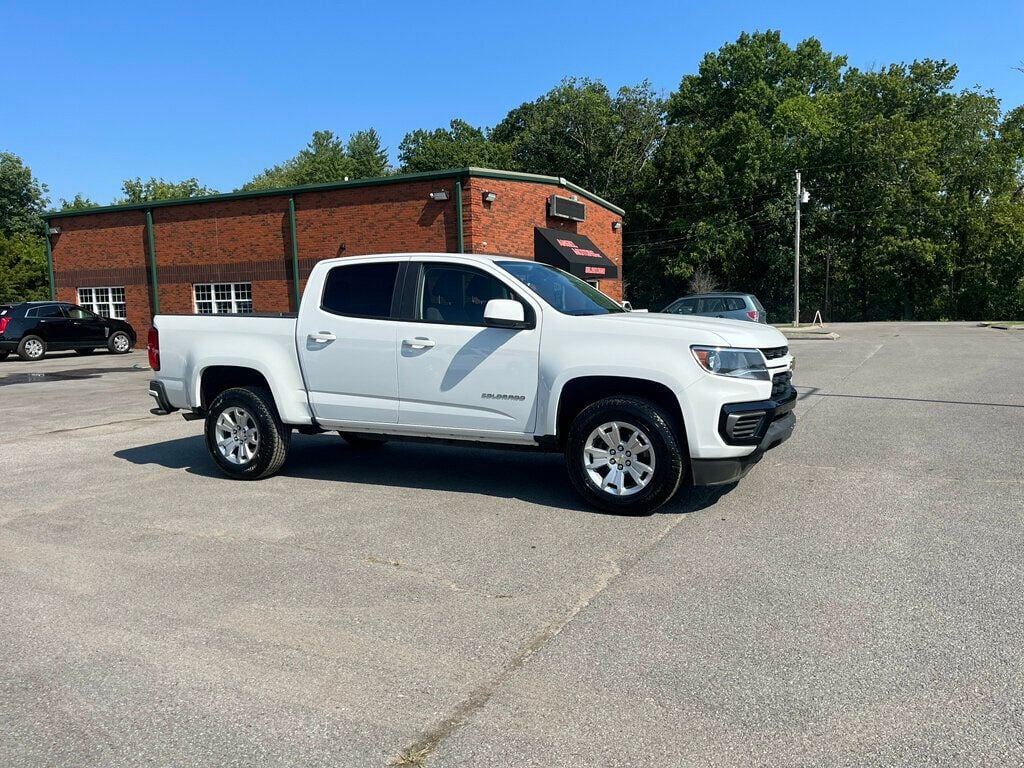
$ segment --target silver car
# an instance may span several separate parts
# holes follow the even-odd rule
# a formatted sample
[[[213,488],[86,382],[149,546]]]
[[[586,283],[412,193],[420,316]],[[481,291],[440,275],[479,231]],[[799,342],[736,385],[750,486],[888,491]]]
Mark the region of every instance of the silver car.
[[[689,315],[696,315],[756,322],[767,324],[767,313],[755,295],[743,293],[705,293],[685,296],[676,300],[664,308],[661,312]]]

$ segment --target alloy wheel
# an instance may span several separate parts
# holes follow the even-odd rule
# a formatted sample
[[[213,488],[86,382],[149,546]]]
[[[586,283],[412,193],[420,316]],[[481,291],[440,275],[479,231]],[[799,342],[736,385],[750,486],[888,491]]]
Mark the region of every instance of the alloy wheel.
[[[220,453],[227,461],[237,465],[247,464],[253,460],[257,453],[259,445],[259,432],[255,419],[244,409],[236,406],[225,409],[218,417],[215,429],[216,444]]]
[[[113,337],[112,344],[115,352],[120,353],[127,352],[130,346],[130,341],[126,334],[118,333]]]
[[[632,496],[648,486],[654,475],[656,459],[650,439],[641,429],[627,422],[614,421],[602,424],[592,431],[585,444],[582,459],[589,479],[602,491],[613,496]]]
[[[42,355],[44,351],[43,343],[36,339],[30,339],[24,343],[24,352],[31,358],[36,358]]]

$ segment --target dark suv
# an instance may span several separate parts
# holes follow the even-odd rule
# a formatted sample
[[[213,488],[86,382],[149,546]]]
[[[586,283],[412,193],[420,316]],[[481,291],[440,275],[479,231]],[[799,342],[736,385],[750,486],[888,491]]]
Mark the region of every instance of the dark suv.
[[[120,319],[103,317],[76,305],[57,302],[25,302],[10,304],[0,304],[0,361],[14,351],[25,361],[41,360],[49,350],[71,349],[80,354],[90,354],[98,348],[105,348],[116,354],[125,354],[135,346],[137,336],[131,325]]]

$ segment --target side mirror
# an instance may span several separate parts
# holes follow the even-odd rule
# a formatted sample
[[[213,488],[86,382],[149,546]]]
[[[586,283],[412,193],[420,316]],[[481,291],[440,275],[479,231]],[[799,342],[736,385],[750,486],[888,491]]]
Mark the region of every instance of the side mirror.
[[[486,325],[503,328],[526,328],[524,307],[520,302],[508,299],[491,299],[486,304],[483,317]]]
[[[631,312],[633,311],[633,307],[629,301],[623,301],[622,304],[623,309],[627,312]]]

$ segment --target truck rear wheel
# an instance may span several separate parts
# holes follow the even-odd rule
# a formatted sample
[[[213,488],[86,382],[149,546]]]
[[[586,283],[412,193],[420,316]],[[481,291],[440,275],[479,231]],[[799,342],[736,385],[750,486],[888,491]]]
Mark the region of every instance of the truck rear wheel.
[[[235,479],[255,480],[271,476],[279,470],[286,460],[290,441],[290,431],[280,420],[270,392],[262,387],[238,387],[223,391],[214,400],[205,419],[205,433],[208,451],[224,473]]]
[[[673,428],[671,417],[655,404],[641,398],[622,396],[605,398],[586,407],[572,423],[565,446],[567,468],[572,483],[588,503],[602,510],[622,514],[649,514],[674,497],[684,477],[685,463],[680,441]]]

